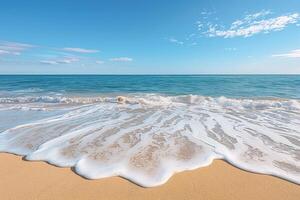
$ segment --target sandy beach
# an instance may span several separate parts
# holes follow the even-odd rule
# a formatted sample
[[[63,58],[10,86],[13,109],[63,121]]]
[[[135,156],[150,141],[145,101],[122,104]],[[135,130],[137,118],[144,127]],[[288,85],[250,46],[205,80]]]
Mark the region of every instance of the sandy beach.
[[[212,200],[229,199],[252,199],[293,200],[299,199],[300,195],[300,189],[299,185],[271,176],[256,174],[248,172],[238,169],[223,161],[219,160],[215,161],[208,167],[176,174],[165,184],[161,186],[153,188],[143,188],[122,178],[116,177],[98,180],[87,180],[77,175],[68,168],[59,168],[43,162],[35,162],[23,161],[21,157],[1,152],[0,157],[0,196],[0,200],[12,200],[16,199],[31,200],[36,199],[40,200],[53,199],[62,199],[66,200],[87,199],[91,200],[96,199],[168,199],[176,200],[191,199],[208,199]]]

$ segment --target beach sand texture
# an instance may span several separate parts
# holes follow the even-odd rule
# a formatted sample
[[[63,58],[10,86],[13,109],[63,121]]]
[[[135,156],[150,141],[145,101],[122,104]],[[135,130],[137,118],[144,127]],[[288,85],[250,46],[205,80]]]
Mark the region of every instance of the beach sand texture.
[[[164,185],[152,188],[143,188],[127,180],[117,177],[95,180],[87,180],[75,174],[68,168],[59,168],[48,164],[44,162],[33,162],[23,161],[22,157],[4,153],[0,153],[0,200],[13,200],[17,199],[28,200],[47,200],[60,199],[67,200],[86,199],[90,200],[101,199],[109,200],[124,199],[146,199],[183,200],[188,199],[223,200],[247,200],[262,200],[266,199],[277,200],[300,200],[300,189],[299,185],[271,176],[256,174],[240,170],[221,160],[215,160],[212,165],[195,170],[178,173],[174,176]]]

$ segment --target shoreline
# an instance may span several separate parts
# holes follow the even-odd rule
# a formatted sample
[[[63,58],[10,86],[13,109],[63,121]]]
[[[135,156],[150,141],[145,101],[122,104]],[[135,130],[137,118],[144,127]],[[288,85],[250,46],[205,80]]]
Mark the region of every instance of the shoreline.
[[[194,170],[181,172],[176,174],[166,183],[160,186],[149,188],[144,188],[133,183],[123,178],[117,177],[113,177],[95,180],[91,180],[85,179],[75,173],[69,168],[62,168],[56,167],[45,162],[27,161],[22,160],[21,156],[5,153],[0,153],[0,160],[1,164],[0,171],[0,198],[4,200],[9,199],[62,199],[66,200],[85,199],[172,199],[176,200],[189,199],[231,199],[251,199],[294,200],[299,199],[300,193],[300,186],[294,183],[273,176],[253,173],[237,168],[222,160],[216,160],[209,166]]]

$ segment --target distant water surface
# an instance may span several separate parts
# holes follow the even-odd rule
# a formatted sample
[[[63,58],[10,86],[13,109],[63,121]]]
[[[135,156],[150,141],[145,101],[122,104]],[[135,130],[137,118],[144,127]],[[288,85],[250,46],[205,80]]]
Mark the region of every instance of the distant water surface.
[[[61,93],[95,94],[110,93],[156,93],[168,95],[188,95],[190,94],[217,97],[221,96],[230,97],[268,97],[291,98],[300,98],[300,75],[171,75],[141,75],[137,76],[131,75],[124,75],[120,76],[116,75],[58,75],[39,76],[33,75],[21,76],[23,75],[10,76],[2,75],[0,78],[0,92],[5,92],[9,91],[19,93],[26,92],[43,94],[48,92]]]

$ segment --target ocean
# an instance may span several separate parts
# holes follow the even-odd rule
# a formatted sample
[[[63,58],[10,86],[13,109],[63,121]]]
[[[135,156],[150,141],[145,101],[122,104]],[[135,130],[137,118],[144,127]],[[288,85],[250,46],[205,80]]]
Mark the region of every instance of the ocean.
[[[214,159],[223,159],[235,166],[251,172],[273,175],[295,183],[300,184],[300,75],[0,75],[0,151],[21,155],[28,160],[42,160],[63,167],[72,167],[78,174],[90,179],[95,179],[113,176],[122,176],[142,186],[151,187],[163,184],[176,172],[195,169],[211,164]]]

